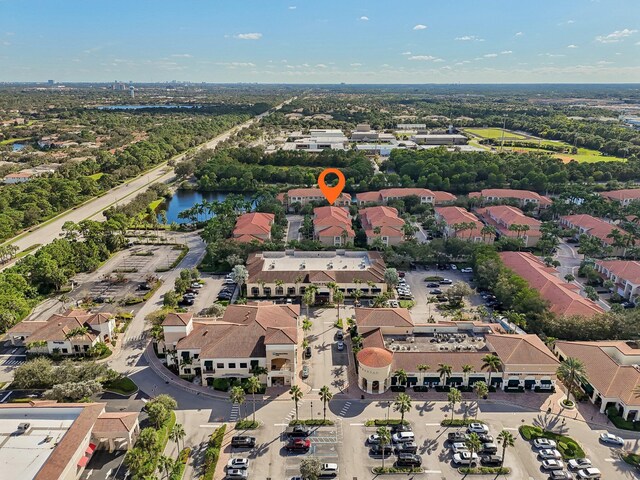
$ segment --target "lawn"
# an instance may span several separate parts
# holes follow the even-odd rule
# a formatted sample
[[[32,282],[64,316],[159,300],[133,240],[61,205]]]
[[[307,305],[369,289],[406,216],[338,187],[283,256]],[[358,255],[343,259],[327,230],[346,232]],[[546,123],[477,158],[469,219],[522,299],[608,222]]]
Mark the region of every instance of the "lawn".
[[[87,176],[90,178],[96,181],[97,181],[105,174],[101,172],[100,172]]]
[[[31,139],[31,137],[26,137],[24,138],[12,138],[0,141],[0,145],[9,145],[15,143],[26,141]]]
[[[110,382],[105,383],[104,388],[107,392],[108,391],[124,395],[130,395],[137,391],[138,389],[137,385],[133,381],[127,377],[122,377]]]
[[[503,129],[499,128],[465,128],[464,131],[483,138],[490,139],[502,139]],[[525,136],[508,130],[504,130],[504,137],[505,141],[520,140],[526,140],[529,139]]]
[[[165,201],[164,198],[161,198],[154,201],[149,204],[149,208],[153,211],[157,211],[155,210]]]
[[[607,162],[614,161],[625,161],[625,159],[617,157],[603,155],[599,151],[583,148],[579,148],[577,154],[563,153],[551,152],[547,150],[524,147],[505,147],[505,150],[511,150],[524,153],[525,152],[546,153],[554,157],[561,159],[565,164],[573,160],[582,163]]]

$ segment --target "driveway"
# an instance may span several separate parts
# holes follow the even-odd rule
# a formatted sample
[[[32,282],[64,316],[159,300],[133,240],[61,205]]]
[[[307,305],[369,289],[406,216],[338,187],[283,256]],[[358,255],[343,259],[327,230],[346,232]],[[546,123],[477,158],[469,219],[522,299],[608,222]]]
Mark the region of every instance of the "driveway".
[[[287,242],[294,240],[299,240],[299,230],[302,224],[303,220],[303,216],[299,215],[287,215],[288,224],[287,235]]]

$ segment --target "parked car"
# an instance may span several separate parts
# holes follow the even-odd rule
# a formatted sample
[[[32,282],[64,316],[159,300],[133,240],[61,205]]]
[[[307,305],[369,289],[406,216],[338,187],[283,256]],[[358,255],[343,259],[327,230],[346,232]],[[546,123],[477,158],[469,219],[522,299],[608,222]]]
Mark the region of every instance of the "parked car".
[[[307,346],[304,352],[304,355],[307,359],[311,358],[312,354],[312,350],[310,346]]]
[[[539,458],[544,460],[549,459],[561,459],[562,457],[559,451],[555,449],[543,449],[539,451],[538,456]]]
[[[247,469],[249,464],[249,459],[245,458],[237,458],[237,457],[229,460],[227,467],[231,469]]]
[[[335,463],[324,463],[321,468],[321,472],[320,476],[323,477],[333,477],[337,476],[338,472],[338,465]]]
[[[233,436],[231,442],[231,446],[237,448],[253,448],[256,443],[256,438],[249,436]]]
[[[456,442],[452,444],[451,444],[450,448],[454,454],[469,450],[465,442]]]
[[[439,295],[443,294],[443,291],[440,289],[436,288],[429,291],[430,294],[435,295]]]
[[[398,444],[395,448],[395,452],[397,456],[398,455],[404,453],[410,453],[414,454],[417,453],[417,444],[414,442],[404,442],[406,443],[402,443]]]
[[[485,424],[484,424],[476,422],[469,424],[469,425],[467,429],[467,433],[471,433],[484,434],[488,433],[489,429],[488,428]]]
[[[309,366],[307,365],[303,365],[301,373],[301,377],[304,379],[308,378],[309,376]]]
[[[426,287],[429,288],[436,288],[440,285],[439,284],[434,282],[431,282],[427,283]]]
[[[247,479],[248,477],[248,471],[245,469],[231,469],[226,471],[226,478],[229,479]]]
[[[480,457],[480,463],[484,466],[500,466],[502,463],[502,457],[498,455],[485,455]]]
[[[482,448],[479,453],[482,454],[496,454],[498,450],[498,448],[496,444],[492,442],[488,442],[490,443],[484,443]]]
[[[601,442],[608,444],[620,446],[624,446],[624,440],[620,437],[613,434],[606,432],[608,433],[602,433],[599,437]]]
[[[473,455],[470,451],[464,451],[459,453],[454,454],[453,458],[453,462],[457,465],[468,465],[472,466],[478,463],[478,456],[474,451]]]
[[[438,283],[441,285],[451,285],[453,283],[452,280],[448,279],[445,278]]]
[[[569,468],[573,470],[576,470],[585,469],[593,466],[590,460],[586,458],[580,458],[576,459],[570,459],[567,463]]]
[[[634,308],[635,306],[636,305],[632,302],[627,301],[623,301],[621,304],[622,307],[626,309]]]
[[[549,472],[548,480],[573,480],[573,475],[567,471],[565,470],[555,470]]]
[[[564,468],[564,464],[561,460],[553,459],[549,459],[547,460],[543,460],[542,463],[542,468],[546,470],[563,470]]]
[[[371,434],[367,439],[367,444],[372,445],[376,445],[380,443],[380,438],[378,434]]]
[[[464,442],[469,438],[468,434],[462,431],[455,431],[457,432],[452,432],[448,433],[448,440],[451,442]]]
[[[393,443],[399,443],[410,442],[415,441],[415,437],[413,433],[414,432],[397,432],[392,435],[392,439]]]
[[[289,427],[285,430],[285,435],[289,437],[308,437],[311,433],[311,429],[306,426],[302,425],[297,425]]]
[[[550,439],[544,438],[538,438],[533,441],[533,446],[537,449],[552,449],[556,448],[557,445],[555,441]]]
[[[494,442],[494,438],[492,435],[488,434],[479,434],[478,436],[479,440],[483,443],[492,443]]]
[[[379,444],[375,445],[372,445],[370,449],[370,454],[374,456],[387,456],[392,454],[393,452],[393,447],[390,445],[385,445],[383,446]]]
[[[594,467],[589,468],[578,471],[577,477],[580,479],[600,479],[601,477],[601,473],[599,469]]]
[[[397,272],[399,277],[402,278],[404,278],[406,274],[404,271],[399,271]]]
[[[202,288],[203,285],[199,282],[192,282],[191,287],[191,288],[198,289]]]
[[[302,451],[306,452],[310,449],[311,443],[309,439],[301,438],[291,438],[285,446],[286,451]]]
[[[436,300],[441,303],[446,302],[448,302],[448,297],[445,295],[438,295],[437,297],[436,295]]]
[[[473,269],[469,267],[465,267],[467,268],[463,268],[459,271],[462,273],[473,273]]]
[[[410,425],[402,424],[396,424],[391,427],[391,433],[406,432],[412,432],[412,428]]]
[[[395,463],[397,467],[419,467],[422,463],[422,459],[420,455],[407,453],[401,453],[398,457]]]
[[[337,344],[337,350],[339,351],[343,351],[344,349],[344,342],[342,341],[338,341]]]

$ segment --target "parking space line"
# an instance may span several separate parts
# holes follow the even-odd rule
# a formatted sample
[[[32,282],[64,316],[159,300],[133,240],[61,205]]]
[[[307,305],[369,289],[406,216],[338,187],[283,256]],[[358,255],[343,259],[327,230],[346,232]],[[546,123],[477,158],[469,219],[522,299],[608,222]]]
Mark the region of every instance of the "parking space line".
[[[440,470],[426,470],[422,471],[426,474],[430,474],[428,473],[435,474],[440,474],[443,472]]]
[[[366,424],[362,423],[350,423],[350,426],[363,426]]]
[[[425,423],[425,426],[439,426],[442,424],[438,423]]]

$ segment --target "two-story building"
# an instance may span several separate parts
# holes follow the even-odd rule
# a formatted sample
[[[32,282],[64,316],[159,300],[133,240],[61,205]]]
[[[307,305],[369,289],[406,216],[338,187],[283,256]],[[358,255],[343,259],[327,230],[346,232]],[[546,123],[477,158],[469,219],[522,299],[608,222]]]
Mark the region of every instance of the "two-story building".
[[[497,203],[507,201],[515,201],[521,209],[528,205],[534,205],[535,210],[543,209],[549,207],[552,203],[551,199],[532,191],[511,189],[484,189],[479,192],[473,192],[469,194],[469,198],[480,198],[481,204],[492,203]]]
[[[538,220],[525,215],[521,210],[515,207],[504,205],[498,205],[479,209],[475,211],[481,219],[488,225],[492,226],[496,229],[498,236],[522,239],[525,247],[532,247],[536,245],[542,236],[542,232],[540,230],[541,222]]]
[[[632,203],[640,200],[640,188],[635,188],[633,189],[624,189],[611,191],[601,192],[600,195],[605,198],[610,200],[619,202],[623,206],[627,206]]]
[[[377,191],[364,192],[356,194],[356,198],[358,205],[363,205],[371,203],[386,204],[391,200],[402,199],[408,197],[415,196],[419,198],[421,204],[431,204],[436,205],[450,203],[456,200],[456,196],[447,192],[435,191],[423,188],[390,188]]]
[[[322,191],[318,188],[295,188],[297,189],[292,189],[285,193],[278,194],[277,199],[284,205],[286,209],[291,210],[294,205],[299,205],[301,208],[313,202],[316,203],[328,203]],[[351,196],[346,193],[341,193],[334,203],[333,206],[344,207],[349,207],[351,203]]]
[[[367,245],[372,245],[378,238],[385,246],[398,245],[404,241],[404,229],[405,221],[398,217],[398,210],[392,207],[382,206],[362,208],[359,212],[361,223],[366,235],[367,241]]]
[[[271,239],[271,229],[275,218],[275,214],[267,213],[253,212],[241,215],[237,218],[235,227],[232,234],[235,241],[247,243],[253,241],[263,242]]]
[[[356,236],[351,224],[351,217],[347,208],[343,207],[326,206],[324,207],[318,207],[314,209],[313,225],[314,227],[314,239],[327,246],[344,246],[348,244],[352,244]]]
[[[489,233],[486,229],[483,230],[484,226],[474,214],[460,207],[450,206],[448,207],[435,207],[435,218],[444,223],[443,234],[446,238],[456,238],[467,241],[476,242],[493,243],[496,234]]]
[[[636,261],[618,260],[599,260],[595,262],[594,267],[601,275],[605,280],[611,280],[614,284],[614,291],[623,297],[634,302],[640,294],[640,262]]]
[[[576,233],[575,237],[578,238],[582,235],[589,237],[598,239],[603,247],[611,247],[613,256],[621,256],[625,255],[627,249],[624,245],[616,244],[615,236],[618,235],[621,239],[625,237],[629,238],[629,233],[615,225],[599,218],[586,214],[578,214],[576,215],[561,216],[559,220],[560,225],[568,229],[575,229]]]
[[[215,379],[226,379],[230,380],[248,378],[263,369],[267,372],[259,375],[260,381],[268,386],[281,386],[294,384],[298,363],[298,319],[300,311],[299,305],[277,305],[270,302],[258,302],[245,305],[229,305],[221,319],[195,318],[190,314],[169,314],[163,322],[164,340],[164,350],[167,354],[167,365],[175,367],[181,376],[189,378],[196,376],[201,377],[203,385],[213,385]]]

